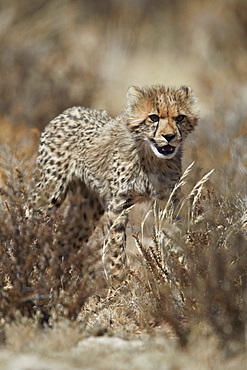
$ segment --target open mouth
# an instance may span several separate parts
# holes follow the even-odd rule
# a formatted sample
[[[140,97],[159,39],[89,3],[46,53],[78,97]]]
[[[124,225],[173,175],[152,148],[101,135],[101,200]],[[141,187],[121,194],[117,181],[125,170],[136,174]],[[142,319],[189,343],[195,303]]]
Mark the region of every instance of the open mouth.
[[[156,144],[155,146],[159,153],[165,156],[170,155],[174,153],[176,148],[175,146],[169,145],[169,144],[162,147],[160,147]]]
[[[179,147],[179,144],[175,146],[169,144],[161,146],[158,145],[155,140],[151,139],[149,142],[152,150],[156,156],[157,156],[160,158],[165,158],[165,157],[169,159],[173,157],[176,153]]]

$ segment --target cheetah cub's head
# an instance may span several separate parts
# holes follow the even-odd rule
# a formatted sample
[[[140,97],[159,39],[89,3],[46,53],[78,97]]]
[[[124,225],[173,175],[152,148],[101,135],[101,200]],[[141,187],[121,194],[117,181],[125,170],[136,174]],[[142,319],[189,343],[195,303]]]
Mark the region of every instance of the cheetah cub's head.
[[[196,116],[194,105],[195,105],[196,99],[191,89],[185,85],[178,88],[170,87],[166,87],[162,85],[153,85],[155,86],[141,88],[133,86],[129,90],[127,94],[127,124],[129,129],[132,133],[137,141],[141,141],[147,145],[157,157],[167,159],[174,157],[181,146],[182,142],[185,138],[194,128],[198,120]]]

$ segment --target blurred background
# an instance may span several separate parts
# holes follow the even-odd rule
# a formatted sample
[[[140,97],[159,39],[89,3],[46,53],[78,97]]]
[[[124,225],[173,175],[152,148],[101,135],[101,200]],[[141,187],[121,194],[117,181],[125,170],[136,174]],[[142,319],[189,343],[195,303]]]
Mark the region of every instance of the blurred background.
[[[126,91],[130,85],[144,85],[158,83],[169,85],[189,84],[193,89],[199,100],[200,124],[196,131],[186,144],[184,166],[196,160],[195,179],[215,167],[218,173],[214,177],[215,185],[221,187],[224,179],[224,187],[229,190],[229,184],[238,191],[245,192],[247,169],[247,0],[94,0],[90,1],[82,0],[0,0],[0,123],[1,127],[0,142],[15,142],[16,146],[24,145],[22,155],[29,144],[36,151],[38,141],[27,139],[29,131],[23,132],[23,128],[42,130],[49,121],[68,107],[79,105],[100,109],[105,109],[114,116],[124,109]],[[17,138],[20,126],[22,134]]]
[[[154,351],[147,362],[147,368],[156,355],[160,366],[163,357],[156,351],[158,346],[164,353],[169,352],[168,361],[176,361],[169,368],[212,368],[214,359],[218,356],[218,368],[247,368],[232,362],[227,366],[226,359],[230,359],[236,349],[241,348],[241,365],[246,359],[247,263],[246,250],[247,168],[247,0],[0,0],[0,299],[0,351],[4,351],[1,357],[15,361],[10,368],[18,368],[11,347],[20,354],[31,352],[33,361],[46,358],[50,350],[53,365],[55,357],[70,361],[67,368],[81,362],[82,356],[76,361],[76,351],[80,346],[79,338],[117,335],[117,339],[143,339],[149,348],[136,346],[138,353]],[[183,164],[184,169],[194,160],[194,165],[182,190],[186,195],[201,178],[214,167],[215,170],[207,183],[190,197],[181,218],[165,229],[162,219],[148,220],[147,208],[135,208],[128,233],[140,239],[144,246],[142,252],[152,278],[142,272],[143,258],[135,258],[134,240],[127,240],[130,256],[138,268],[129,275],[131,285],[123,283],[123,289],[105,298],[103,272],[99,245],[103,245],[103,233],[91,238],[93,244],[78,250],[70,242],[66,243],[71,225],[81,228],[80,203],[72,199],[70,208],[65,204],[56,215],[55,221],[43,216],[27,217],[30,181],[41,132],[51,119],[69,107],[77,105],[106,110],[114,117],[125,108],[125,95],[130,85],[147,85],[156,83],[168,85],[190,85],[198,98],[199,124],[185,142]],[[174,328],[182,343],[186,343],[191,324],[196,323],[189,341],[192,349],[178,353],[158,336],[156,340],[152,330],[156,326],[161,336],[165,322],[171,323],[171,337]],[[230,339],[242,342],[244,347],[229,346],[224,355],[216,352]],[[150,230],[144,245],[140,225],[143,219]],[[180,318],[183,309],[190,325],[187,330]],[[62,321],[65,316],[75,322],[67,330]],[[192,367],[184,365],[184,353],[194,360]],[[214,330],[222,342],[207,340]],[[50,341],[46,341],[47,330],[39,334],[37,328],[49,328]],[[57,249],[57,234],[66,246]],[[13,332],[8,323],[16,319],[17,325]],[[147,335],[154,338],[155,352],[152,347]],[[32,316],[37,327],[30,327]],[[28,317],[26,321],[20,321],[20,315]],[[181,295],[185,296],[185,303],[181,304]],[[38,368],[33,366],[28,363],[25,368]],[[210,326],[209,331],[204,324],[205,320]],[[109,368],[109,356],[105,356]],[[122,357],[126,364],[126,352]],[[61,321],[62,326],[54,326]]]

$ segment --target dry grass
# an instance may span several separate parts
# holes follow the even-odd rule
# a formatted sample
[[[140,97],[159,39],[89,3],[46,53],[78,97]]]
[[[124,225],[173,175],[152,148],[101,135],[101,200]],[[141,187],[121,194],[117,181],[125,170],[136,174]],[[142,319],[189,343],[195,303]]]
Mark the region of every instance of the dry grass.
[[[0,28],[0,69],[1,73],[0,134],[0,244],[0,318],[1,368],[66,369],[89,368],[150,369],[154,368],[203,369],[229,369],[244,368],[246,363],[247,283],[247,201],[246,194],[247,154],[247,106],[246,102],[247,26],[245,1],[167,1],[119,2],[115,0],[87,2],[62,0],[16,1],[1,3]],[[27,217],[27,201],[33,164],[36,156],[40,130],[57,114],[74,104],[106,109],[112,114],[118,113],[124,106],[123,98],[128,85],[158,83],[170,84],[191,84],[198,95],[201,119],[198,127],[185,145],[184,168],[194,161],[194,165],[185,171],[179,185],[185,196],[175,210],[169,201],[162,213],[153,208],[134,226],[133,233],[137,248],[130,255],[132,272],[120,288],[109,293],[104,277],[100,251],[103,236],[99,234],[86,249],[76,250],[68,245],[61,250],[54,243],[54,231],[60,227],[60,237],[65,238],[67,228],[78,221],[78,209],[74,202],[67,202],[52,219],[41,216]]]

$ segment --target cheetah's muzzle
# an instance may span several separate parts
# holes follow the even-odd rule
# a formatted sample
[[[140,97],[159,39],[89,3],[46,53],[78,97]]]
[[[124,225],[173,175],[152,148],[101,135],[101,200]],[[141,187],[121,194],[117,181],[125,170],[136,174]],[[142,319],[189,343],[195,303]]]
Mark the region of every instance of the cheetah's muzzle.
[[[159,146],[154,140],[151,140],[152,143],[155,148],[161,155],[166,156],[174,154],[175,151],[177,147],[169,144],[163,146]]]
[[[168,144],[169,145],[166,145],[162,147],[159,147],[157,144],[156,147],[157,149],[160,154],[164,155],[164,156],[173,154],[175,151],[176,147]]]

